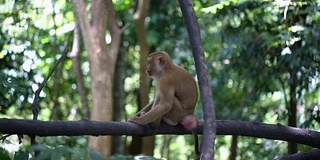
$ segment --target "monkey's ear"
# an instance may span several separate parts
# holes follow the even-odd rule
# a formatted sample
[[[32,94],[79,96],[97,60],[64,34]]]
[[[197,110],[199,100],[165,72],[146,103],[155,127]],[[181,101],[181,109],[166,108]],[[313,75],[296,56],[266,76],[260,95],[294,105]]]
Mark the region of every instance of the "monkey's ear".
[[[159,56],[157,59],[157,63],[162,66],[163,65],[165,64],[165,57],[163,56]]]

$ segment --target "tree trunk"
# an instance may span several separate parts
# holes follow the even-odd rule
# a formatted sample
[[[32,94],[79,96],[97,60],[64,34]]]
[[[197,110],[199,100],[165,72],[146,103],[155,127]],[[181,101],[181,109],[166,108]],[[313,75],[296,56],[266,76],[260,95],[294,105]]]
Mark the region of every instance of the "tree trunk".
[[[143,107],[138,109],[140,110],[149,103],[149,99],[150,83],[150,79],[147,75],[145,70],[147,65],[147,61],[146,60],[149,54],[149,45],[147,41],[147,30],[145,26],[145,18],[147,14],[149,6],[149,0],[140,0],[138,6],[137,10],[134,15],[134,19],[136,26],[138,41],[140,48],[140,78],[139,101],[141,107]],[[153,136],[147,136],[149,137],[142,138],[142,154],[152,156],[155,144],[155,137]],[[137,143],[139,139],[141,140],[139,137],[138,139],[133,142]]]
[[[233,135],[232,138],[230,150],[230,153],[229,160],[236,160],[237,154],[237,148],[238,136],[237,135]]]
[[[288,113],[289,111],[288,121],[288,125],[292,127],[296,127],[297,125],[297,106],[296,90],[296,86],[295,82],[297,82],[293,80],[293,81],[289,82],[292,83],[288,86],[290,86],[290,96],[289,105],[288,109],[289,107]],[[297,143],[289,142],[288,145],[288,154],[292,154],[297,153]],[[294,77],[293,79],[295,79]]]
[[[77,89],[80,97],[81,103],[81,107],[82,111],[81,113],[83,116],[84,117],[89,119],[90,117],[89,101],[87,97],[88,97],[88,90],[85,85],[84,79],[83,72],[81,68],[81,54],[80,56],[81,50],[81,40],[80,27],[78,23],[78,20],[76,20],[77,22],[74,30],[73,43],[72,50],[69,55],[69,56],[72,60],[72,64],[73,70],[74,71],[77,83]]]
[[[142,137],[140,136],[132,136],[132,140],[129,147],[129,153],[132,155],[137,155],[142,154]],[[141,98],[140,93],[140,89],[135,89],[134,91],[134,95],[135,94],[137,98],[137,103],[136,101],[138,108],[139,109],[143,108],[141,106],[140,96]]]
[[[114,101],[113,110],[113,121],[115,121],[120,122],[124,114],[124,107],[125,103],[124,101],[125,97],[124,82],[126,76],[125,73],[125,62],[126,56],[124,47],[121,47],[119,55],[117,60],[115,72],[114,83],[114,88],[113,92],[114,98],[113,96]],[[124,144],[125,144],[123,139],[122,136],[113,136],[112,139],[112,154],[124,154]]]
[[[91,17],[92,15],[91,24],[86,13],[86,6],[84,0],[73,0],[72,2],[74,6],[76,20],[79,20],[80,26],[89,58],[91,82],[92,106],[90,118],[93,120],[102,121],[112,121],[113,105],[113,78],[117,56],[118,54],[121,36],[121,32],[116,25],[115,15],[112,0],[98,0],[92,1],[91,12],[92,10]],[[89,137],[89,147],[99,152],[106,157],[110,156],[111,146],[111,136],[104,136],[102,137]],[[108,21],[112,41],[108,49],[105,41],[106,27]]]

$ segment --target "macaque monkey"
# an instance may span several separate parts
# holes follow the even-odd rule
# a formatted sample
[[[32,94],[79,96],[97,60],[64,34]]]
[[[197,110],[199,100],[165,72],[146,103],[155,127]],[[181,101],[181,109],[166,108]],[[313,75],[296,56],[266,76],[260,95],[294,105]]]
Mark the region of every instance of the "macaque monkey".
[[[155,52],[149,55],[147,59],[148,63],[146,70],[148,76],[155,80],[156,91],[154,100],[152,101],[127,121],[143,125],[149,124],[154,127],[159,127],[161,120],[170,125],[176,125],[180,123],[186,129],[193,132],[195,139],[195,146],[196,154],[199,156],[197,135],[194,130],[197,125],[197,119],[194,114],[194,111],[198,96],[196,83],[194,79],[190,73],[181,67],[173,63],[169,55],[165,52],[161,51]]]

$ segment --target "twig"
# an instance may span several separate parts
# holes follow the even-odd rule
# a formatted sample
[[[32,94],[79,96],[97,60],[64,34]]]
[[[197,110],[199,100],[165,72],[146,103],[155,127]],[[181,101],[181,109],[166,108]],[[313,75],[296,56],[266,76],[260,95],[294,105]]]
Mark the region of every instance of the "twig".
[[[67,46],[68,48],[70,36],[71,34],[68,35],[64,48],[62,56],[59,59],[51,70],[48,75],[41,84],[40,84],[38,89],[36,90],[33,103],[32,104],[33,120],[37,120],[38,119],[39,107],[39,101],[40,93],[43,88],[47,82],[48,80],[52,75],[57,68],[60,63],[64,60],[67,55],[68,51]],[[31,140],[31,144],[33,145],[37,144],[36,140],[34,139],[36,138],[35,135],[29,135],[29,136]],[[36,155],[38,155],[40,153],[36,151],[35,154]]]
[[[69,45],[69,41],[70,35],[69,35],[66,40],[67,42],[66,44],[62,55],[53,67],[46,78],[44,80],[39,86],[40,87],[36,90],[34,100],[32,104],[33,120],[37,120],[39,111],[38,105],[39,106],[38,102],[39,102],[40,93],[43,88],[49,79],[57,68],[60,63],[66,58],[68,51],[67,46]]]

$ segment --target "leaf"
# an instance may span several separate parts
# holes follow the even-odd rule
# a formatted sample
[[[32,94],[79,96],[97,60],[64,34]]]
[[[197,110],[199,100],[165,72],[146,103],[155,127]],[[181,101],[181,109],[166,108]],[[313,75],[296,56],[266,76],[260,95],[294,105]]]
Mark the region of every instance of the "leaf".
[[[30,152],[37,151],[41,151],[48,150],[48,147],[47,146],[42,144],[37,144],[39,145],[33,145],[27,148],[28,151]]]
[[[89,159],[96,160],[106,160],[106,158],[105,158],[98,152],[94,150],[90,149],[89,152]]]
[[[29,153],[24,151],[18,150],[20,151],[15,152],[14,156],[14,160],[28,160],[29,158]]]
[[[0,156],[1,160],[11,160],[10,156],[9,155],[8,151],[3,148],[0,148]]]

